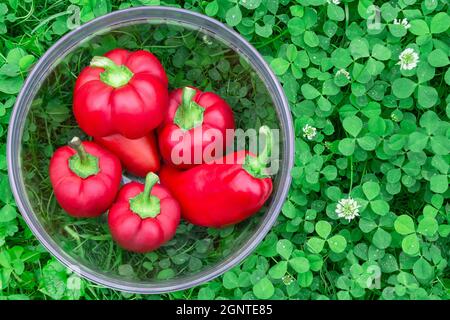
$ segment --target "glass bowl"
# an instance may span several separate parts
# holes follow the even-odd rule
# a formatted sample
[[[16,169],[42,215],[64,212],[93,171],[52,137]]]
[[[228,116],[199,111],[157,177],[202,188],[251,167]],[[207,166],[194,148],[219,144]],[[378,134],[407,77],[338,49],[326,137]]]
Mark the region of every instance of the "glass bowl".
[[[118,11],[93,20],[67,34],[48,50],[31,71],[17,99],[9,126],[7,152],[10,184],[19,209],[29,227],[46,249],[62,263],[78,274],[98,284],[123,291],[138,293],[161,293],[189,288],[215,278],[240,262],[253,251],[274,224],[289,189],[294,150],[293,126],[288,104],[280,84],[260,54],[238,34],[214,19],[186,10],[164,7],[142,7]],[[264,124],[279,130],[279,169],[273,179],[275,187],[270,198],[258,214],[237,225],[222,229],[211,229],[194,226],[185,222],[181,223],[174,238],[158,250],[147,254],[136,254],[123,250],[112,241],[104,215],[93,219],[77,219],[69,217],[57,204],[49,181],[48,170],[49,160],[55,149],[66,144],[74,134],[88,139],[76,124],[71,108],[73,87],[78,74],[94,55],[100,55],[117,47],[133,50],[144,48],[156,55],[163,64],[169,77],[170,89],[192,84],[203,90],[215,91],[232,106],[238,129],[258,128]],[[124,172],[124,181],[135,178]]]

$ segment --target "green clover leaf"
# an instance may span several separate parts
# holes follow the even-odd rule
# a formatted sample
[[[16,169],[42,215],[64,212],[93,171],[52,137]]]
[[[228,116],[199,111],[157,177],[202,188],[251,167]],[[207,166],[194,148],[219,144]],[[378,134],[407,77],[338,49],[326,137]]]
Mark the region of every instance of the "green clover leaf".
[[[442,33],[446,31],[450,26],[450,16],[445,12],[440,12],[433,16],[433,17],[431,21],[431,33],[436,34]]]
[[[264,277],[256,283],[253,287],[253,292],[256,297],[260,299],[267,299],[271,298],[274,294],[275,293],[275,289],[271,281],[266,277]]]

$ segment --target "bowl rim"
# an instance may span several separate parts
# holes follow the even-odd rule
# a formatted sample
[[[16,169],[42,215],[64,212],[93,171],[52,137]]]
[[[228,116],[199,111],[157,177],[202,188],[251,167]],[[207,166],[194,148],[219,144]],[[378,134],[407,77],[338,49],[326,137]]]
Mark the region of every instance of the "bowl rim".
[[[199,13],[179,8],[159,6],[147,6],[118,10],[92,20],[78,27],[65,35],[49,48],[33,67],[19,93],[12,112],[8,128],[7,145],[7,160],[9,181],[17,206],[29,228],[50,254],[76,274],[98,284],[117,290],[141,294],[157,294],[187,289],[211,280],[217,277],[234,267],[249,255],[263,239],[276,221],[288,192],[291,181],[291,171],[294,159],[294,133],[291,114],[288,102],[280,83],[260,53],[245,39],[235,31],[215,19]],[[62,51],[64,57],[76,46],[94,35],[117,25],[121,26],[148,19],[158,19],[190,25],[200,30],[215,34],[217,38],[224,40],[236,51],[244,55],[254,70],[259,71],[259,76],[264,82],[272,97],[280,123],[280,127],[285,138],[283,142],[283,157],[280,166],[279,185],[263,219],[255,231],[238,250],[225,259],[197,273],[170,281],[151,284],[144,282],[140,284],[120,279],[108,277],[104,274],[95,271],[74,259],[60,247],[56,243],[39,222],[28,200],[25,189],[20,168],[21,140],[25,123],[24,117],[28,112],[36,93],[42,82],[51,71],[51,67],[60,59]],[[200,21],[202,25],[195,25],[194,21]]]

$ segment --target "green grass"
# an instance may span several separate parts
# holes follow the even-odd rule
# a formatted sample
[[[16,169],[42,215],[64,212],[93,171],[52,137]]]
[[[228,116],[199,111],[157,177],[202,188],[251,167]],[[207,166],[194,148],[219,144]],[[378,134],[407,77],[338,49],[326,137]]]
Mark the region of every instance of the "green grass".
[[[181,7],[208,14],[235,28],[261,52],[279,77],[290,103],[296,131],[296,153],[292,187],[277,223],[255,252],[241,264],[219,278],[197,288],[156,296],[141,296],[117,292],[80,279],[66,270],[40,246],[18,213],[8,185],[5,154],[6,132],[14,100],[31,66],[79,17],[84,22],[117,9],[144,4],[174,5],[175,1],[136,0],[124,1],[97,0],[45,1],[23,1],[9,0],[0,5],[0,292],[1,298],[60,299],[215,299],[219,298],[328,299],[448,299],[450,294],[449,249],[450,220],[448,180],[450,112],[449,7],[447,1],[373,1],[380,9],[380,25],[373,28],[371,1],[345,1],[331,5],[324,0],[185,1]],[[216,231],[182,225],[175,240],[157,252],[143,256],[126,253],[111,243],[104,220],[74,220],[62,213],[52,195],[46,169],[52,152],[79,132],[71,115],[71,89],[79,71],[93,54],[101,54],[115,47],[146,48],[158,55],[167,69],[172,87],[190,84],[216,91],[226,98],[238,116],[238,127],[258,127],[262,123],[274,123],[274,115],[262,87],[232,51],[220,46],[208,46],[192,32],[163,31],[145,32],[131,28],[111,35],[99,37],[67,58],[44,87],[33,104],[24,135],[24,170],[30,196],[47,229],[56,235],[62,246],[87,262],[128,277],[143,279],[193,272],[227,254],[258,218],[232,228]],[[337,202],[350,197],[358,203],[359,216],[350,221],[337,217]],[[413,70],[400,70],[399,55],[405,48],[413,48],[421,57]],[[308,138],[302,130],[307,124],[317,129],[316,134]],[[394,23],[394,19],[405,19],[411,24],[409,30]],[[207,240],[197,242],[197,236]]]

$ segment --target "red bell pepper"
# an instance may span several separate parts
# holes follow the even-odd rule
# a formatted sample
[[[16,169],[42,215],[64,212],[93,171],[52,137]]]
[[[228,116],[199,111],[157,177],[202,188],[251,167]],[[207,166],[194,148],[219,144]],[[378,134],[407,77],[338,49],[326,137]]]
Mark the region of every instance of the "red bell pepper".
[[[156,184],[159,179],[157,175],[153,173],[149,173],[146,177],[145,186],[137,182],[131,182],[123,186],[118,195],[116,201],[110,209],[108,215],[108,223],[113,239],[122,247],[130,251],[141,253],[149,252],[156,249],[169,240],[175,235],[180,219],[180,208],[178,203],[165,187]]]
[[[127,171],[136,176],[145,177],[148,172],[157,172],[160,167],[160,163],[159,154],[154,134],[153,132],[141,138],[135,139],[129,139],[119,134],[115,134],[110,136],[95,138],[95,142],[102,146],[116,155],[121,160],[122,164]]]
[[[56,150],[51,159],[49,168],[50,180],[53,187],[56,199],[63,209],[70,215],[76,217],[95,217],[100,215],[108,209],[113,202],[119,189],[122,175],[120,161],[116,156],[92,142],[87,141],[82,142],[77,136],[70,141],[69,146],[62,147]]]
[[[96,137],[101,137],[119,133],[130,139],[139,138],[149,133],[163,121],[167,109],[168,97],[168,80],[162,65],[156,57],[148,51],[142,50],[132,52],[122,49],[115,49],[102,56],[97,56],[93,58],[89,66],[82,70],[76,82],[74,90],[73,107],[75,117],[80,127],[89,135]]]
[[[211,92],[202,92],[195,88],[185,87],[182,89],[176,89],[169,94],[169,105],[165,120],[159,130],[159,144],[161,155],[166,162],[179,168],[189,168],[202,163],[209,162],[213,159],[221,156],[227,145],[233,142],[233,137],[226,138],[226,129],[235,129],[235,124],[232,109],[223,99],[216,94]],[[220,139],[215,138],[214,135],[220,135]],[[191,153],[187,156],[184,151]],[[204,152],[207,147],[208,152]]]
[[[228,154],[222,159],[222,163],[213,163],[200,165],[182,172],[170,166],[163,166],[160,173],[161,181],[172,193],[178,201],[182,209],[182,217],[193,224],[201,226],[219,228],[224,227],[238,223],[259,211],[272,192],[272,181],[266,171],[266,163],[269,158],[271,149],[271,137],[270,128],[263,126],[260,131],[266,134],[266,146],[258,157],[244,150]]]

